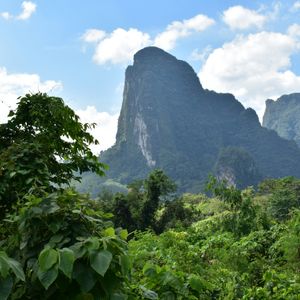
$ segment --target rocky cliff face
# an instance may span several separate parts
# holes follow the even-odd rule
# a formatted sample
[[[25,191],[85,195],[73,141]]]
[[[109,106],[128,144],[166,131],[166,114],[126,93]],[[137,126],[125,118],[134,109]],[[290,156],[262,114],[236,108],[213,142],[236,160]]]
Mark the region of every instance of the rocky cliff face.
[[[234,186],[238,188],[242,188],[246,186],[256,185],[261,181],[262,177],[256,164],[253,158],[249,154],[249,153],[242,148],[234,147],[230,146],[220,150],[220,152],[216,163],[214,172],[218,180],[225,180],[229,185]]]
[[[293,140],[300,146],[300,93],[293,93],[295,94],[285,95],[281,97],[276,101],[272,100],[266,100],[266,110],[263,119],[263,126],[267,128],[275,130],[279,135],[284,138],[289,140]]]
[[[200,190],[209,173],[214,171],[221,150],[229,146],[240,147],[251,159],[251,163],[255,164],[255,171],[263,177],[278,177],[290,175],[300,176],[300,151],[295,144],[280,138],[275,132],[261,127],[256,114],[252,109],[246,109],[230,94],[220,94],[203,89],[195,72],[186,62],[177,59],[173,56],[156,47],[148,47],[135,54],[133,65],[127,68],[126,73],[122,107],[119,119],[116,144],[102,154],[101,159],[111,167],[107,176],[123,183],[127,183],[135,179],[142,178],[153,168],[161,168],[176,181],[181,190],[194,192]],[[236,177],[239,186],[243,186],[256,183],[256,178],[249,182],[243,182]]]

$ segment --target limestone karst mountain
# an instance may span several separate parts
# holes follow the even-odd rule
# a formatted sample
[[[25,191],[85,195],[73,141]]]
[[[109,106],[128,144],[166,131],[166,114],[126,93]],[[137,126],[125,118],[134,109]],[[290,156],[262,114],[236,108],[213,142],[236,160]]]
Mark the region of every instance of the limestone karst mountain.
[[[266,101],[266,109],[263,120],[263,126],[276,131],[280,136],[289,140],[293,140],[300,146],[300,93],[294,93],[289,95],[285,95],[281,97],[275,101],[270,99]]]
[[[237,147],[240,152],[238,161],[239,171],[231,167],[236,182],[241,187],[258,182],[254,175],[258,173],[259,179],[267,177],[279,177],[291,175],[300,177],[300,150],[295,143],[286,140],[279,137],[276,132],[262,127],[254,110],[245,108],[230,94],[222,94],[203,89],[196,74],[190,65],[155,47],[146,47],[135,54],[133,65],[127,68],[126,73],[122,107],[118,123],[118,129],[115,145],[100,155],[100,159],[109,165],[111,170],[107,172],[107,177],[122,183],[128,183],[136,179],[145,178],[148,172],[154,168],[162,168],[169,176],[175,180],[180,190],[195,192],[200,191],[206,181],[208,174],[214,172],[218,160],[218,169],[222,169],[220,158],[221,152],[228,147]],[[244,166],[246,171],[241,172]],[[235,156],[238,151],[233,151]],[[247,174],[247,169],[252,174]]]

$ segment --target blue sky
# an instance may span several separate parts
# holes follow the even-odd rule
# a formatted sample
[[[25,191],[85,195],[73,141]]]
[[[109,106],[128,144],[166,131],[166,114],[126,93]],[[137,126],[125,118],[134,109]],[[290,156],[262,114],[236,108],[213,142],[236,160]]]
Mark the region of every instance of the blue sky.
[[[139,49],[149,45],[159,46],[179,58],[188,61],[198,74],[204,87],[221,92],[231,92],[247,107],[253,107],[261,118],[264,108],[264,101],[268,98],[276,98],[283,94],[300,91],[300,1],[275,1],[165,0],[161,1],[121,0],[92,0],[86,1],[72,0],[34,0],[30,1],[2,0],[0,4],[0,102],[0,118],[4,120],[8,109],[15,107],[17,97],[29,91],[34,92],[39,90],[63,97],[68,104],[77,111],[83,120],[100,123],[94,133],[100,140],[100,149],[106,148],[113,143],[116,130],[116,123],[122,100],[122,91],[125,67],[131,63],[132,55]]]

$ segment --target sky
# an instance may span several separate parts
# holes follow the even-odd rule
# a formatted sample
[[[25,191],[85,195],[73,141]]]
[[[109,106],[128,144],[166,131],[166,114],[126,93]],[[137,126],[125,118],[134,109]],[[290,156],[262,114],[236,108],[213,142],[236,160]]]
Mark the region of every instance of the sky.
[[[62,97],[69,106],[75,110],[83,122],[93,122],[98,123],[93,133],[100,142],[99,146],[92,147],[95,152],[106,149],[114,143],[118,116],[121,108],[125,69],[132,61],[134,53],[147,46],[157,46],[167,51],[179,59],[187,61],[195,70],[204,88],[221,92],[231,92],[244,106],[255,109],[261,121],[264,112],[266,99],[276,99],[282,95],[300,91],[300,1],[296,0],[273,1],[193,0],[67,0],[34,0],[30,1],[8,0],[0,0],[0,122],[5,122],[8,111],[16,107],[17,98],[29,92],[46,92],[50,95]]]

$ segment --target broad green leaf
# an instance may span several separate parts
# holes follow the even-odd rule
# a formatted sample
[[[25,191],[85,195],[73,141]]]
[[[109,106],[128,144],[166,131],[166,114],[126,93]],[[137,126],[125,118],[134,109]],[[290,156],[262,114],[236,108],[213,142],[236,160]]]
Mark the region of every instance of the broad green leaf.
[[[158,294],[155,292],[144,287],[145,286],[140,286],[141,291],[142,290],[144,298],[147,299],[154,300],[158,299]]]
[[[49,244],[56,244],[60,242],[64,237],[62,234],[57,234],[53,236],[52,236],[49,242]]]
[[[81,242],[80,242],[78,243],[77,243],[71,246],[70,249],[73,250],[74,254],[75,254],[75,258],[78,259],[82,257],[86,254],[87,250]]]
[[[75,260],[75,256],[73,251],[71,249],[65,248],[60,250],[59,251],[59,268],[67,277],[71,279],[71,277],[73,269],[73,265]]]
[[[110,264],[112,260],[112,253],[106,250],[101,250],[103,251],[93,253],[90,258],[90,262],[91,266],[96,272],[102,276],[104,276],[109,267]]]
[[[205,287],[203,285],[202,281],[199,277],[193,276],[189,279],[189,284],[191,287],[193,289],[199,292],[199,293],[203,292],[204,289],[205,291]]]
[[[149,262],[148,262],[144,265],[143,270],[143,274],[147,276],[148,277],[156,277],[157,275],[157,270],[156,266],[154,266]]]
[[[119,235],[122,239],[126,241],[128,236],[128,231],[125,229],[120,231]]]
[[[161,278],[162,282],[163,285],[167,285],[174,286],[179,285],[175,283],[177,283],[177,279],[173,274],[172,272],[166,271],[162,274]]]
[[[120,291],[121,283],[120,277],[115,274],[118,272],[114,272],[108,271],[102,279],[101,277],[101,284],[106,294],[107,295],[111,295],[117,291],[119,292]]]
[[[74,266],[73,277],[79,284],[82,292],[87,293],[93,288],[97,280],[94,275],[95,274],[96,274],[90,267],[80,262],[75,264]]]
[[[17,278],[23,281],[25,281],[25,275],[21,265],[19,262],[13,259],[9,258],[8,261],[8,263],[13,272]]]
[[[169,291],[166,292],[160,295],[160,299],[163,300],[176,300],[176,295],[173,293]]]
[[[105,236],[112,237],[116,236],[115,235],[115,231],[113,227],[108,227],[110,228],[106,228],[104,232],[105,234]]]
[[[3,251],[1,251],[0,254],[0,275],[4,278],[6,278],[8,274],[9,270],[10,266],[9,268],[8,258],[7,254]]]
[[[38,271],[38,277],[40,281],[45,288],[46,289],[48,289],[51,284],[55,281],[58,275],[58,269],[56,266],[52,268],[47,270],[48,271],[44,271],[40,269]]]
[[[0,277],[0,300],[4,300],[8,299],[9,296],[11,292],[11,290],[13,286],[13,279],[10,277],[6,277],[8,278],[2,279]]]
[[[11,172],[9,176],[12,178],[13,177],[17,174],[16,173],[14,170],[13,172]]]
[[[54,202],[50,202],[52,203],[42,205],[43,212],[47,214],[52,214],[60,209],[60,207]]]
[[[128,299],[128,296],[125,295],[120,293],[115,293],[109,298],[112,300],[124,300]]]
[[[130,268],[130,261],[128,256],[126,255],[121,255],[119,259],[119,263],[120,263],[123,275],[127,276],[129,272]]]
[[[58,254],[56,250],[50,248],[46,248],[44,249],[43,249],[39,256],[38,261],[39,261],[39,265],[42,271],[46,271],[50,269],[58,260]]]
[[[95,237],[90,237],[92,238],[87,239],[85,243],[86,248],[90,251],[97,250],[98,250],[100,245],[99,240],[99,239]]]

